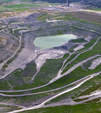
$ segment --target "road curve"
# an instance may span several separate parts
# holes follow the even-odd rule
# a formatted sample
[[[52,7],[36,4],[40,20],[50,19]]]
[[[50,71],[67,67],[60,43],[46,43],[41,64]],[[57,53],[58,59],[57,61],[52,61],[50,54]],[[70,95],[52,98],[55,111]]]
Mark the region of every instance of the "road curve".
[[[0,90],[0,92],[25,92],[25,91],[35,90],[35,89],[38,89],[47,86],[52,83],[64,76],[65,76],[66,73],[65,74],[63,74],[63,76],[62,75],[59,75],[59,74],[61,74],[61,73],[58,73],[58,76],[56,78],[53,79],[48,83],[44,85],[38,87],[35,87],[35,88],[25,89],[25,90],[13,90],[13,91],[9,91],[9,90]],[[91,46],[89,50],[87,49],[87,50],[83,51],[83,53],[92,50],[93,48],[96,45],[101,37],[99,37],[95,43],[92,45],[92,47]],[[89,60],[86,59],[86,61],[85,62]],[[76,56],[76,59],[78,55]],[[71,70],[69,69],[69,71]],[[80,64],[78,65],[79,66]],[[81,63],[81,64],[83,64]],[[92,58],[93,58],[93,57]],[[68,58],[67,59],[68,59]],[[75,59],[75,58],[74,59]],[[83,62],[83,61],[82,61]],[[80,63],[80,62],[79,62]],[[74,66],[75,66],[75,65]],[[77,67],[77,66],[76,66]],[[73,70],[73,69],[72,69]]]
[[[36,106],[31,107],[22,109],[21,110],[17,110],[9,112],[7,113],[16,113],[24,111],[36,109],[44,107],[46,103],[60,96],[73,90],[79,87],[87,81],[100,74],[101,72],[97,72],[99,73],[95,73],[88,76],[91,76],[80,83],[75,86],[60,93],[48,99],[40,104]]]

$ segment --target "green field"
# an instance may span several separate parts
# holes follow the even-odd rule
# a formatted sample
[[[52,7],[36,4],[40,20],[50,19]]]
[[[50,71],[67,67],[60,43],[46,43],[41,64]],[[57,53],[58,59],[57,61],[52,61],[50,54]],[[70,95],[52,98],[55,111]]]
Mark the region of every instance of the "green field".
[[[44,108],[33,110],[25,111],[20,113],[101,113],[101,103],[91,103],[89,104],[82,104],[71,106],[62,106],[54,107]]]
[[[9,10],[8,9],[2,6],[0,6],[0,12],[4,12]]]
[[[13,9],[13,11],[22,11],[31,10],[28,8],[19,8],[17,9]]]
[[[3,7],[10,8],[19,8],[32,7],[39,7],[39,5],[33,4],[17,4],[15,5],[6,5]]]
[[[100,11],[101,11],[101,8],[92,8],[88,10]]]

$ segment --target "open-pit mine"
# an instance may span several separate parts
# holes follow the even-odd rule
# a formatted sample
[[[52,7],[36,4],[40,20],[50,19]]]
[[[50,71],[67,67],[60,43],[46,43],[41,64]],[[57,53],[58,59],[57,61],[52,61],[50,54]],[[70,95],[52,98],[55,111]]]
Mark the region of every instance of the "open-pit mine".
[[[101,111],[101,13],[92,12],[82,9],[75,9],[71,7],[67,8],[61,8],[57,6],[45,7],[47,6],[41,7],[37,6],[33,7],[27,11],[23,11],[19,12],[17,8],[18,13],[10,12],[6,13],[0,13],[1,17],[0,18],[0,113],[100,113]],[[8,8],[8,4],[6,7]]]

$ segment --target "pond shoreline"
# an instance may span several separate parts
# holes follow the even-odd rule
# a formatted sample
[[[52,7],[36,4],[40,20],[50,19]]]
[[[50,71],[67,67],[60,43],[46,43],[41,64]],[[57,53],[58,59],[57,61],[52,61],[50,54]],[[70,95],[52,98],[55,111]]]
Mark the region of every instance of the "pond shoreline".
[[[34,41],[34,45],[37,47],[41,48],[42,50],[51,48],[58,47],[64,45],[72,39],[77,39],[77,36],[76,36],[72,34],[64,34],[62,35],[57,35],[51,36],[37,37]]]

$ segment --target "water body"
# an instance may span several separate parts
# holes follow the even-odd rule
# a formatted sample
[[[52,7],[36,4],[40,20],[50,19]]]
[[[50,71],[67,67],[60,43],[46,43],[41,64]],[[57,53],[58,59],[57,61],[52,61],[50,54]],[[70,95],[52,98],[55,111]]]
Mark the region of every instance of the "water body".
[[[78,37],[72,34],[65,34],[63,35],[49,36],[39,37],[35,39],[34,43],[36,47],[40,47],[42,49],[46,49],[54,47],[57,47],[62,45],[66,43],[70,40],[72,39],[76,39]]]

